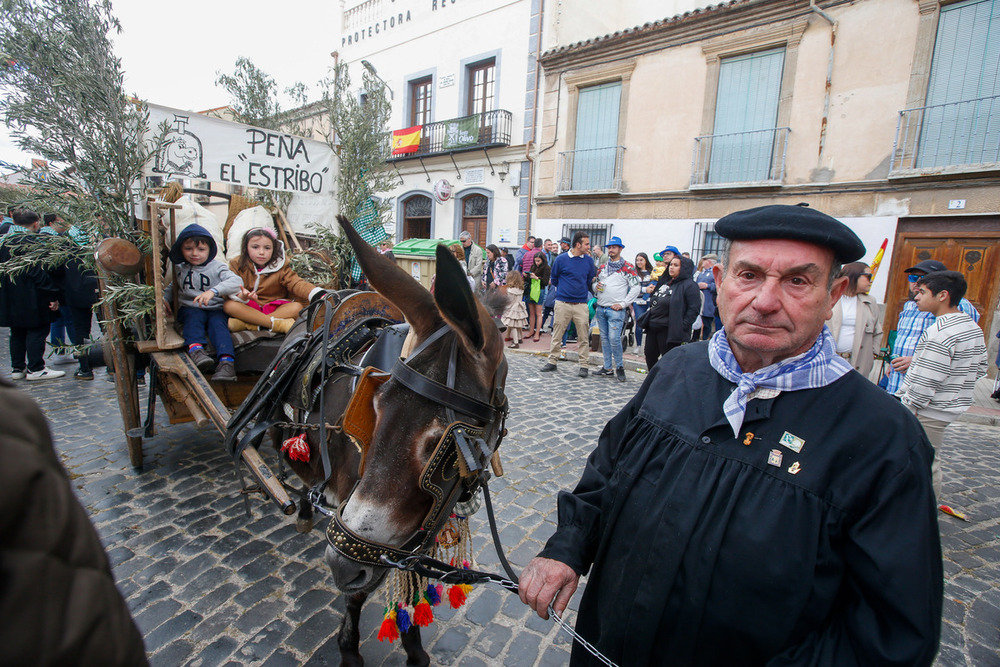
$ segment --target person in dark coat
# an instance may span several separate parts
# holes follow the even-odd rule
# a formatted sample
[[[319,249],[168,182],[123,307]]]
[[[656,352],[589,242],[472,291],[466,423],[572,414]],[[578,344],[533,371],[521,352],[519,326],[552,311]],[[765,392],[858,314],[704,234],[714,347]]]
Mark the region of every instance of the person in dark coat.
[[[723,326],[711,339],[672,350],[650,372],[640,391],[606,426],[575,490],[558,494],[558,529],[520,575],[519,597],[545,618],[549,604],[561,615],[584,573],[588,578],[575,629],[614,663],[634,667],[668,664],[675,667],[903,665],[921,667],[933,664],[940,637],[943,575],[936,505],[930,477],[933,451],[915,416],[839,358],[825,321],[846,287],[838,266],[865,255],[864,245],[848,227],[823,213],[795,206],[768,206],[730,214],[716,223],[715,231],[731,243],[714,269]],[[572,666],[604,664],[577,643],[572,651]]]
[[[699,315],[701,304],[701,295],[696,283],[692,279],[694,267],[692,260],[686,257],[676,256],[669,261],[666,271],[659,278],[650,297],[650,305],[645,316],[645,321],[640,324],[646,335],[644,351],[647,368],[651,369],[658,359],[672,349],[690,340],[693,323]]]
[[[34,266],[16,275],[0,274],[0,326],[10,328],[11,379],[45,380],[63,377],[64,372],[47,369],[44,362],[45,340],[51,324],[57,317],[59,306],[60,292],[50,273],[39,266]],[[14,211],[14,225],[0,243],[0,264],[6,264],[14,254],[21,252],[30,244],[35,242],[34,236],[40,228],[40,219],[37,213],[29,210]]]
[[[0,379],[0,459],[4,462],[0,469],[0,619],[0,645],[2,649],[0,663],[12,665],[69,665],[102,667],[147,665],[143,640],[114,581],[106,553],[55,452],[46,422],[37,404],[9,383]]]
[[[63,295],[72,320],[71,338],[73,345],[78,348],[76,354],[79,366],[73,377],[79,380],[92,380],[94,376],[85,346],[90,336],[93,319],[93,307],[100,300],[98,275],[80,259],[74,258],[66,263]],[[86,239],[78,227],[71,227],[67,235],[78,245],[85,245]]]

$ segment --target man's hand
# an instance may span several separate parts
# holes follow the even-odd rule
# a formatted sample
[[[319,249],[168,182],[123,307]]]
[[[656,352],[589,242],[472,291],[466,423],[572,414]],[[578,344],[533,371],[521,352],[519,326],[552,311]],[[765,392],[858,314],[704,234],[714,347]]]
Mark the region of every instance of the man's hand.
[[[901,356],[894,359],[890,362],[891,367],[897,372],[901,373],[905,373],[908,369],[912,359],[912,356]]]
[[[708,284],[705,282],[698,282],[697,284],[700,290],[701,289],[706,289],[708,288]]]
[[[194,303],[201,306],[207,306],[210,302],[216,295],[212,290],[206,290],[193,299]]]
[[[50,310],[54,311],[58,311],[59,307],[59,303],[56,299],[56,301],[50,301],[48,306]]]
[[[620,311],[623,310],[623,305],[618,303],[611,304],[611,308],[616,311]]]
[[[542,619],[548,619],[548,607],[551,602],[556,613],[561,616],[577,588],[579,576],[574,570],[564,563],[551,559],[535,557],[522,572],[519,581],[519,596],[522,602],[533,608]]]
[[[163,302],[164,312],[166,316],[171,316],[172,314],[172,309],[169,301],[165,300],[163,300]]]

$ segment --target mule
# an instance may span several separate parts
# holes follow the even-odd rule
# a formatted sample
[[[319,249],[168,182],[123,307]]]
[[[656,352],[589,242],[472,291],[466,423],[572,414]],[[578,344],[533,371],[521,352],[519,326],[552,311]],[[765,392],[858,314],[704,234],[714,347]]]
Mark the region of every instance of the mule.
[[[489,308],[474,297],[460,263],[442,246],[437,247],[437,279],[433,295],[397,265],[366,243],[342,216],[337,217],[372,287],[400,310],[411,329],[406,343],[413,353],[375,381],[346,374],[334,377],[320,394],[308,420],[321,427],[306,431],[309,461],[296,460],[284,453],[284,460],[309,489],[321,487],[325,502],[337,509],[330,521],[325,559],[338,589],[347,595],[346,611],[338,636],[342,667],[353,667],[365,664],[359,652],[359,614],[366,599],[383,581],[388,571],[378,556],[426,552],[459,497],[475,490],[477,465],[482,469],[501,439],[507,402],[503,394],[506,375],[503,340],[494,316],[499,303]],[[429,665],[429,658],[422,646],[419,627],[414,625],[401,636],[408,665]],[[298,519],[301,531],[311,527],[311,505],[303,502]],[[321,433],[325,438],[331,477],[325,479]],[[345,409],[354,415],[359,402],[361,419],[345,419]],[[351,433],[350,423],[361,422],[361,433]]]

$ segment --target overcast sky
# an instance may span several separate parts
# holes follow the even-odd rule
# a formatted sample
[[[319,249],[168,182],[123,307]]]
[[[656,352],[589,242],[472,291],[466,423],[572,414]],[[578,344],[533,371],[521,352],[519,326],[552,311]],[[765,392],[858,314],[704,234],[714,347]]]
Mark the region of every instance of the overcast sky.
[[[330,54],[338,44],[337,17],[339,3],[334,0],[295,0],[286,3],[260,0],[174,0],[167,4],[138,0],[112,0],[115,13],[122,25],[122,34],[112,36],[115,54],[122,60],[126,92],[153,103],[187,110],[198,111],[228,105],[228,92],[214,84],[218,72],[232,73],[238,56],[245,56],[274,78],[281,90],[300,80],[315,91],[315,83],[322,78],[333,61]],[[5,127],[0,126],[0,161],[26,165],[31,157],[19,152],[8,136]]]

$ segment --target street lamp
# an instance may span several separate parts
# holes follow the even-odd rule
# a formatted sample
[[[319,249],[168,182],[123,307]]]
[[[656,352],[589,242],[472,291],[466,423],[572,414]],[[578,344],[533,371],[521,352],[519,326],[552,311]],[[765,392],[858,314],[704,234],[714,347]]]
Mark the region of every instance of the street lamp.
[[[373,76],[382,84],[385,89],[389,94],[391,101],[393,98],[393,92],[389,85],[378,75],[377,71],[371,63],[367,60],[361,60],[361,63],[365,68]]]

